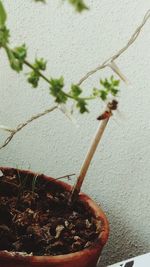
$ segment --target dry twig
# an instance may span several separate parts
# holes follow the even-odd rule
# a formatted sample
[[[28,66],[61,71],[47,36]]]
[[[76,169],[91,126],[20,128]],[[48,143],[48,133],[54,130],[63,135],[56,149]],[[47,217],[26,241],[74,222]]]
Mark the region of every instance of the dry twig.
[[[146,13],[142,22],[137,28],[130,38],[126,45],[116,53],[112,56],[110,57],[101,64],[97,66],[97,67],[90,71],[85,75],[82,77],[78,83],[78,85],[80,85],[85,81],[91,76],[100,70],[105,68],[107,67],[111,67],[111,63],[113,62],[123,54],[136,40],[141,32],[146,23],[150,18],[150,8]]]
[[[10,129],[3,126],[0,128],[4,130],[5,127],[5,131],[9,131],[10,133],[10,134],[4,142],[3,145],[0,146],[0,150],[1,149],[8,145],[11,140],[12,140],[14,136],[26,126],[30,123],[39,118],[46,115],[47,114],[53,111],[57,108],[57,105],[54,106],[46,110],[45,111],[38,114],[34,115],[29,119],[25,122],[18,125],[16,129]]]

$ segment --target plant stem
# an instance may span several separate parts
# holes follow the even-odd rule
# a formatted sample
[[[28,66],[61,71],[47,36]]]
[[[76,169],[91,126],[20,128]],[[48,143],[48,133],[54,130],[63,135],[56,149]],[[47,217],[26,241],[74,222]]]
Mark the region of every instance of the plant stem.
[[[44,116],[49,113],[53,111],[59,107],[56,105],[52,107],[48,109],[47,109],[44,111],[35,115],[34,115],[25,122],[20,124],[16,127],[16,129],[9,130],[10,134],[4,142],[3,145],[0,146],[0,150],[1,149],[8,145],[9,143],[18,132],[20,131],[30,123],[35,120],[43,116]]]
[[[46,81],[46,82],[50,84],[50,80],[44,75],[39,71],[30,63],[26,60],[24,60],[24,64],[26,65],[33,70],[38,73],[40,77]]]
[[[93,100],[97,98],[93,96],[81,98],[82,97],[76,97],[76,98],[73,96],[63,91],[63,92],[66,96],[75,100],[75,101],[82,100]]]
[[[38,73],[39,76],[49,84],[50,84],[50,79],[49,79],[41,72],[36,69],[31,63],[26,60],[24,60],[24,64],[33,70]],[[72,96],[72,95],[63,91],[64,95],[65,95],[69,98],[76,100],[74,101],[83,100],[94,100],[95,98],[94,96],[88,97],[83,98],[79,97],[76,98]]]
[[[56,178],[55,179],[55,180],[59,180],[65,178],[70,178],[71,176],[75,176],[77,174],[74,173],[72,174],[70,174]]]

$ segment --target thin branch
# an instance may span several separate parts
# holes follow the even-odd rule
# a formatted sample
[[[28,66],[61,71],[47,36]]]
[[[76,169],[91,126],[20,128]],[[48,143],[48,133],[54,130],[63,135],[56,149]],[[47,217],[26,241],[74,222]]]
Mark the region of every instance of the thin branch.
[[[0,125],[0,130],[3,130],[7,132],[12,132],[10,133],[14,132],[14,129],[12,129],[6,126],[2,125]]]
[[[50,108],[45,110],[45,111],[38,114],[34,115],[29,119],[25,122],[18,125],[16,129],[12,130],[14,129],[9,129],[9,132],[11,132],[10,134],[4,142],[3,145],[0,146],[0,150],[1,149],[8,145],[11,140],[12,140],[14,136],[26,126],[30,123],[39,118],[46,115],[47,114],[55,110],[58,106],[56,105]],[[6,126],[5,128],[7,128]]]
[[[56,178],[54,179],[57,180],[64,179],[65,178],[70,179],[71,176],[75,176],[77,174],[74,173],[72,174],[70,174]]]
[[[24,60],[24,64],[30,68],[31,69],[38,73],[39,76],[48,83],[50,84],[50,80],[41,72],[36,69],[31,63],[26,60]]]
[[[31,63],[26,60],[24,60],[24,64],[29,67],[29,68],[33,70],[46,82],[50,85],[51,83],[50,79],[49,79],[40,71],[35,68]],[[74,100],[88,100],[86,101],[93,100],[95,99],[96,98],[92,96],[88,97],[79,97],[76,99],[71,94],[67,93],[66,92],[62,90],[62,91],[65,96]]]
[[[142,30],[145,25],[150,18],[150,8],[146,13],[142,22],[137,28],[130,38],[126,45],[116,53],[112,56],[110,57],[106,60],[100,65],[99,65],[95,68],[87,73],[86,75],[81,78],[77,85],[79,85],[79,86],[91,76],[100,70],[105,68],[110,66],[109,65],[109,64],[114,61],[119,57],[135,42]]]

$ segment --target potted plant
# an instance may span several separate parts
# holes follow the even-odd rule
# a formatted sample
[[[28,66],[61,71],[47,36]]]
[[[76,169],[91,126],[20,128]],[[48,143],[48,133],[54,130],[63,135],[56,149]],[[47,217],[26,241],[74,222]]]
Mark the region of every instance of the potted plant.
[[[11,68],[19,73],[23,70],[24,64],[30,69],[27,80],[31,84],[33,88],[37,87],[40,79],[42,79],[48,84],[50,91],[50,95],[54,97],[56,104],[43,112],[33,116],[27,121],[18,125],[15,130],[1,125],[0,128],[8,132],[9,136],[1,146],[0,149],[6,147],[15,135],[31,122],[58,108],[71,118],[71,116],[66,109],[66,104],[71,99],[81,113],[88,112],[88,101],[98,99],[102,100],[105,104],[105,110],[98,116],[99,124],[97,132],[93,139],[83,163],[75,184],[73,188],[69,185],[59,180],[29,171],[17,169],[1,167],[0,188],[0,267],[42,266],[73,267],[95,267],[101,252],[108,239],[109,229],[109,225],[106,216],[99,206],[85,194],[80,193],[82,185],[91,161],[109,120],[118,106],[118,97],[120,81],[111,76],[110,79],[100,80],[100,88],[93,88],[90,96],[84,96],[81,86],[82,82],[97,71],[106,67],[110,67],[124,82],[126,79],[114,61],[135,41],[141,30],[150,16],[148,13],[126,46],[113,56],[107,60],[101,65],[89,72],[77,83],[71,85],[67,92],[64,88],[64,81],[63,76],[57,79],[45,77],[46,61],[42,58],[40,59],[36,58],[34,63],[30,63],[27,58],[27,49],[25,44],[12,48],[10,44],[10,32],[7,26],[7,15],[2,1],[0,1],[0,47],[6,52]],[[88,8],[82,0],[68,0],[77,11],[82,12]],[[34,0],[37,2],[45,2],[42,0]]]

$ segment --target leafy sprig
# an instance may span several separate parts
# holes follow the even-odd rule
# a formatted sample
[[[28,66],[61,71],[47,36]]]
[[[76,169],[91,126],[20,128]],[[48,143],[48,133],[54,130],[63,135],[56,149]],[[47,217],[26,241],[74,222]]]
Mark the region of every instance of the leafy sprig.
[[[108,96],[110,95],[116,97],[118,95],[119,89],[118,89],[120,82],[120,80],[115,80],[113,76],[111,76],[109,81],[106,77],[105,80],[102,80],[101,78],[100,83],[101,87],[100,89],[94,88],[93,91],[93,95],[99,97],[104,101],[107,100]]]
[[[88,101],[98,98],[102,100],[102,101],[106,101],[110,95],[116,97],[119,91],[118,86],[119,88],[119,80],[115,80],[112,75],[110,79],[100,80],[100,89],[94,88],[92,90],[92,94],[86,97],[82,96],[83,92],[83,88],[76,84],[72,84],[68,92],[64,89],[65,85],[64,79],[63,77],[57,78],[50,78],[43,74],[46,69],[47,61],[42,58],[40,59],[36,58],[34,63],[30,63],[27,59],[27,48],[25,44],[16,47],[12,49],[9,44],[10,38],[10,32],[6,24],[7,19],[7,15],[1,0],[0,1],[0,48],[3,48],[6,52],[10,65],[12,69],[19,73],[23,70],[24,65],[28,66],[32,70],[26,75],[28,76],[27,81],[31,84],[33,88],[37,88],[39,84],[40,79],[43,79],[47,83],[49,87],[50,93],[54,98],[56,103],[61,104],[61,103],[65,104],[70,98],[76,103],[76,107],[79,109],[80,113],[84,113],[89,111],[87,105],[88,107]],[[80,5],[81,9],[84,6],[83,1],[76,1],[78,0],[72,1],[69,3],[76,4],[78,8]]]
[[[38,85],[40,78],[39,72],[41,71],[45,71],[46,70],[46,66],[47,62],[42,58],[40,59],[35,59],[35,61],[33,65],[32,64],[32,69],[33,69],[28,75],[28,82],[33,85],[31,86],[34,88],[38,87]],[[25,64],[25,61],[24,62]]]
[[[50,93],[53,97],[54,95],[55,101],[56,102],[60,104],[61,103],[66,103],[68,98],[66,94],[63,90],[64,84],[64,78],[62,77],[59,78],[61,79],[53,79],[53,77],[50,81]]]
[[[24,43],[23,45],[15,48],[13,50],[8,47],[10,46],[6,45],[4,47],[5,49],[8,57],[11,68],[16,71],[19,72],[23,70],[24,61],[27,55],[27,49]]]

